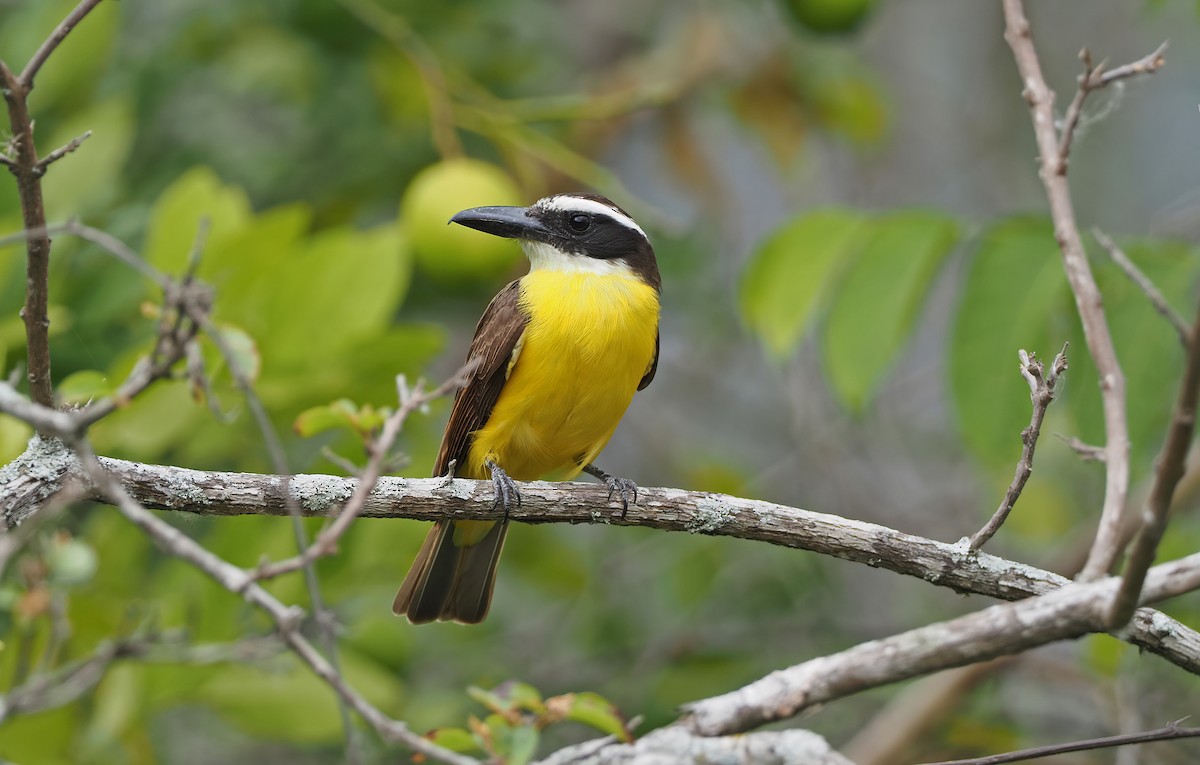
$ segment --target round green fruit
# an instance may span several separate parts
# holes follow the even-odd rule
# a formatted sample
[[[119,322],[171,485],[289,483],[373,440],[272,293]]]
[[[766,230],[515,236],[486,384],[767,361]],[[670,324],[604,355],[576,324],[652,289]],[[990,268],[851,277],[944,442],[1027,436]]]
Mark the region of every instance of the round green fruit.
[[[483,161],[465,158],[443,160],[424,169],[415,176],[402,197],[399,210],[418,264],[428,276],[445,283],[459,283],[492,279],[506,272],[520,256],[520,249],[514,242],[460,226],[449,224],[450,217],[462,210],[477,206],[518,205],[522,203],[520,193],[512,179],[499,167]]]
[[[782,0],[783,4],[795,20],[808,30],[821,34],[842,34],[850,32],[857,28],[871,11],[875,0]]]

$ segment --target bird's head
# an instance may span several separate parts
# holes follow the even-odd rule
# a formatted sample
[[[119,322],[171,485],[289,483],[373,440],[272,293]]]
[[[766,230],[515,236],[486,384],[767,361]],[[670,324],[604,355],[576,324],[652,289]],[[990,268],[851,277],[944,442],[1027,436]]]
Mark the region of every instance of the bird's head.
[[[476,207],[457,213],[449,221],[490,234],[520,241],[533,269],[634,275],[660,290],[660,279],[653,249],[644,231],[626,212],[605,197],[582,193],[549,195],[528,207]]]

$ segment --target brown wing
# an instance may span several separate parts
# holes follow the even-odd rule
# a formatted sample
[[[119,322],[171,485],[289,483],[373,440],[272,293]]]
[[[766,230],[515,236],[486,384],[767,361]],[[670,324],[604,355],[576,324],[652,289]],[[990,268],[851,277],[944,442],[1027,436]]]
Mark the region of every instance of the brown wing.
[[[472,432],[484,427],[506,380],[511,356],[526,326],[529,317],[518,306],[520,279],[510,283],[492,300],[478,323],[468,355],[468,363],[475,359],[475,366],[468,376],[466,384],[457,393],[434,467],[433,476],[445,475],[451,460],[457,460],[456,473],[465,467]]]
[[[642,390],[648,386],[655,377],[659,354],[660,340],[660,335],[656,330],[656,338],[653,358],[648,369],[640,381],[637,390]]]

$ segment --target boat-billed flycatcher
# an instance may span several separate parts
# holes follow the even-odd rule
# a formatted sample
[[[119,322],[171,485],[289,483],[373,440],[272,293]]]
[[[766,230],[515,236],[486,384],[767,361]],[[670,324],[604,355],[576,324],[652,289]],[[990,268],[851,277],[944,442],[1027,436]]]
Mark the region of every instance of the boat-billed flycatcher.
[[[636,487],[631,481],[610,476],[592,464],[612,435],[636,391],[649,385],[657,366],[661,283],[653,249],[644,232],[630,216],[606,198],[587,194],[561,194],[542,199],[530,207],[478,207],[458,213],[450,221],[494,235],[519,240],[530,263],[529,273],[506,286],[490,303],[479,322],[468,355],[468,380],[456,395],[434,467],[434,474],[492,480],[498,504],[507,509],[520,501],[514,480],[535,480],[551,474],[567,480],[585,471],[603,480],[626,508],[630,496],[636,501]],[[417,624],[441,619],[477,624],[487,615],[507,526],[505,521],[443,521],[433,526],[394,601],[393,610]]]

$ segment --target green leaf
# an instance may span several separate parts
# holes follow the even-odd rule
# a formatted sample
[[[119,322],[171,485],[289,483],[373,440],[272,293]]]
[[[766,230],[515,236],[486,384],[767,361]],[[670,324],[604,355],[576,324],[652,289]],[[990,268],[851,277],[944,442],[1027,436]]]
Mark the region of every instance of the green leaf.
[[[286,657],[274,662],[277,671],[264,670],[260,665],[226,665],[195,692],[194,699],[209,705],[234,725],[254,735],[301,743],[331,743],[341,740],[342,728],[333,690],[296,660]],[[401,689],[393,674],[374,662],[365,659],[353,651],[343,649],[340,656],[344,678],[349,685],[387,713],[394,714],[401,695]]]
[[[261,371],[261,357],[254,339],[247,332],[236,326],[226,323],[217,325],[219,334],[232,358],[231,362],[237,366],[238,370],[248,378],[250,382],[254,382],[258,377]]]
[[[510,702],[495,692],[474,686],[467,687],[468,696],[494,713],[502,713],[512,708]]]
[[[996,224],[984,234],[970,266],[950,341],[949,370],[955,410],[964,441],[985,466],[1009,470],[1020,452],[1020,435],[1030,416],[1029,388],[1019,373],[1017,352],[1022,348],[1052,359],[1066,338],[1066,329],[1050,336],[1050,318],[1064,303],[1066,284],[1059,253],[1050,222],[1041,218],[1016,218]]]
[[[463,753],[475,751],[482,751],[480,744],[473,734],[463,728],[438,728],[425,735],[432,743],[455,752]]]
[[[202,256],[199,272],[201,277],[211,282],[217,289],[216,316],[245,329],[265,346],[269,345],[275,333],[289,317],[277,315],[271,307],[281,299],[280,276],[297,267],[297,258],[305,245],[307,232],[312,223],[312,210],[305,204],[298,203],[273,208],[254,217],[248,216],[226,229],[224,234],[214,228]],[[320,274],[308,274],[311,279],[320,279]]]
[[[293,426],[295,432],[303,437],[309,437],[325,431],[337,428],[349,428],[360,433],[381,423],[383,418],[376,415],[375,410],[367,406],[365,415],[353,401],[343,398],[326,405],[317,406],[304,411],[296,419]]]
[[[0,414],[0,464],[5,464],[20,455],[24,450],[29,439],[33,432],[31,428],[23,422],[11,416]]]
[[[632,737],[627,727],[626,722],[616,706],[599,694],[592,692],[580,692],[572,695],[570,707],[566,718],[589,726],[607,734],[612,735],[624,742],[632,742]]]
[[[826,72],[824,76],[812,78],[809,95],[818,120],[826,129],[839,133],[860,146],[870,146],[878,143],[884,136],[888,123],[888,112],[880,90],[869,73],[855,67]]]
[[[508,699],[516,708],[532,712],[536,714],[544,711],[545,707],[541,693],[533,686],[527,683],[517,681],[513,681],[502,686]]]
[[[302,437],[308,438],[327,431],[344,426],[348,423],[343,412],[336,410],[329,405],[321,405],[304,410],[295,420],[293,424],[293,430]]]
[[[196,167],[183,174],[160,195],[151,212],[144,250],[144,255],[148,262],[168,274],[178,274],[183,272],[194,244],[201,219],[206,219],[210,225],[205,252],[220,250],[221,240],[245,225],[251,218],[250,205],[245,193],[236,187],[224,186],[213,171],[205,167]]]
[[[81,404],[110,395],[113,389],[108,376],[100,371],[92,370],[81,370],[66,377],[59,383],[56,393],[63,402],[73,404]]]
[[[94,713],[83,736],[82,753],[84,761],[107,759],[104,755],[114,752],[121,737],[137,722],[143,711],[143,666],[135,662],[120,662],[109,668],[95,692]]]
[[[83,584],[89,581],[95,575],[98,565],[95,551],[88,543],[76,538],[69,538],[62,540],[56,538],[47,559],[51,580],[60,585],[71,586]]]
[[[758,334],[770,352],[778,357],[785,356],[797,344],[814,315],[820,299],[844,259],[854,251],[866,223],[861,215],[848,210],[828,209],[808,213],[792,220],[774,233],[759,247],[748,266],[740,288],[740,308],[747,325]]]
[[[826,370],[833,388],[848,409],[858,413],[866,406],[886,370],[910,334],[930,284],[940,264],[958,240],[958,227],[947,217],[932,212],[904,212],[877,219],[860,253],[836,289],[825,333],[824,351]]]
[[[509,737],[509,753],[506,759],[506,765],[525,765],[531,761],[536,753],[539,740],[539,732],[534,726],[526,725],[513,728]]]
[[[264,352],[269,358],[286,361],[308,358],[316,351],[327,353],[378,333],[389,323],[406,290],[411,266],[406,242],[398,225],[392,224],[363,232],[346,227],[324,231],[311,240],[277,276],[267,308],[272,330],[269,336],[262,336]]]

